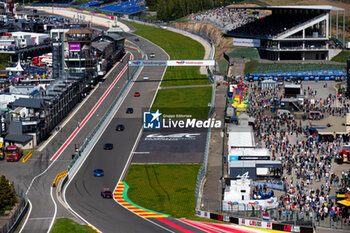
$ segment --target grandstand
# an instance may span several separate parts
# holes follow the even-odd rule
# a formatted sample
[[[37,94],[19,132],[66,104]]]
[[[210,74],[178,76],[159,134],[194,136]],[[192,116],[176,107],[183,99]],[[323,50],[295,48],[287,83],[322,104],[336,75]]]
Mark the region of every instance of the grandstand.
[[[257,18],[241,26],[226,32],[227,36],[234,37],[233,41],[235,46],[257,47],[261,58],[272,60],[329,60],[340,52],[343,47],[345,39],[345,9],[331,6],[266,6],[264,7],[227,7],[230,9],[248,9],[272,12],[264,17]],[[343,10],[343,22],[342,43],[339,39],[338,26],[338,12]],[[333,38],[331,29],[332,11],[336,11],[336,33]]]
[[[91,2],[83,3],[83,4],[76,6],[79,7],[97,7],[103,4],[105,2],[101,1],[93,1]]]
[[[110,11],[111,12],[121,14],[134,14],[139,13],[145,10],[146,9],[144,1],[138,1],[136,0],[134,1],[120,2],[110,5],[100,8],[100,10]]]
[[[54,0],[56,1],[48,0],[39,0],[38,2],[31,4],[34,6],[53,6],[51,5],[58,6],[68,6],[76,2],[78,0]]]

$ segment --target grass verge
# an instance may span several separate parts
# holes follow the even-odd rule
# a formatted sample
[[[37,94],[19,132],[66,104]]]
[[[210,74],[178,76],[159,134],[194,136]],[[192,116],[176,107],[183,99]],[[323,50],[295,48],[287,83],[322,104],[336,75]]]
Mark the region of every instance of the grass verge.
[[[126,182],[130,187],[128,191],[128,197],[136,204],[154,211],[169,214],[173,217],[178,218],[182,217],[189,218],[193,218],[196,203],[195,192],[197,174],[201,165],[197,164],[150,164],[146,165],[131,165],[126,178]]]
[[[260,56],[256,48],[244,48],[236,47],[229,53],[227,55],[232,58],[241,58],[243,57],[253,59],[259,59],[260,57]]]
[[[226,61],[223,57],[218,63],[218,67],[221,74],[223,75],[227,75],[228,69],[228,65],[229,65],[227,61],[227,59]]]
[[[253,61],[252,62],[248,62],[245,64],[245,68],[244,72],[245,74],[252,73],[266,73],[287,72],[304,71],[325,70],[333,70],[344,69],[345,65],[322,64],[304,64],[282,63],[260,63]]]
[[[341,51],[340,53],[331,59],[331,61],[340,62],[346,63],[349,58],[350,60],[350,52],[348,51]]]
[[[175,114],[188,114],[195,118],[202,119],[207,118],[209,109],[208,105],[211,101],[211,97],[212,87],[195,87],[191,88],[185,88],[163,89],[159,89],[157,96],[153,105],[151,109],[155,110],[159,109],[162,114],[166,114],[170,115]]]
[[[88,226],[86,225],[81,225],[77,223],[72,220],[65,218],[59,218],[61,219],[57,219],[54,224],[50,233],[66,233],[70,232],[79,233],[94,233],[95,231]]]
[[[190,60],[203,59],[205,52],[204,47],[198,42],[188,37],[182,35],[178,33],[172,32],[161,28],[157,28],[140,24],[129,22],[131,24],[136,28],[135,34],[145,38],[151,41],[165,50],[169,54],[170,58],[174,60],[181,59],[185,60],[188,59]],[[206,75],[201,75],[199,71],[199,67],[168,67],[163,79],[161,86],[173,86],[194,85],[209,84],[209,80],[207,79]]]

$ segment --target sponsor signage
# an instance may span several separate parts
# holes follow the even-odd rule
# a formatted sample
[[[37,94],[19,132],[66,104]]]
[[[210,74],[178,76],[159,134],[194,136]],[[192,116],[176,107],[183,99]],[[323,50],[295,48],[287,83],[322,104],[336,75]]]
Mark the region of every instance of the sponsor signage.
[[[233,38],[233,46],[246,47],[260,47],[260,39],[256,39],[240,38]]]
[[[129,65],[132,66],[167,66],[167,61],[165,60],[131,60],[130,62],[129,60]]]
[[[168,66],[214,66],[215,64],[215,60],[168,60],[167,63]]]
[[[205,211],[200,210],[196,210],[196,216],[204,218],[210,219],[210,213]]]
[[[247,160],[270,160],[270,156],[229,156],[229,161]]]
[[[215,66],[215,60],[133,60],[129,61],[129,63],[130,66]]]
[[[69,46],[69,50],[72,51],[80,51],[81,49],[80,43],[70,43]]]
[[[239,218],[239,225],[247,226],[252,227],[256,227],[266,229],[272,229],[272,223],[270,222],[262,221],[247,219]]]
[[[160,113],[158,109],[156,112],[152,112],[148,111],[143,113],[143,128],[146,129],[151,129],[172,128],[221,128],[222,124],[223,123],[219,120],[215,120],[214,118],[210,118],[206,120],[202,120],[194,118],[180,119],[173,119],[169,118],[165,119],[166,118],[161,118],[162,113]]]

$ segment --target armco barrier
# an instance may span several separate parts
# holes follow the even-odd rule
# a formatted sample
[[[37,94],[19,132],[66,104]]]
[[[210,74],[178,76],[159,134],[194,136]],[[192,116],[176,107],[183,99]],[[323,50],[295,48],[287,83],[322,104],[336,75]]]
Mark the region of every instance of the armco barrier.
[[[210,219],[219,221],[228,222],[239,225],[257,228],[260,228],[270,230],[275,230],[287,232],[311,233],[315,232],[313,227],[301,226],[297,226],[286,224],[273,223],[269,221],[263,221],[251,219],[239,218],[224,215],[200,210],[196,210],[195,213],[196,216]]]
[[[26,200],[26,204],[20,215],[19,215],[14,224],[8,232],[8,233],[12,233],[15,232],[15,231],[20,223],[27,212],[29,206],[29,202]]]

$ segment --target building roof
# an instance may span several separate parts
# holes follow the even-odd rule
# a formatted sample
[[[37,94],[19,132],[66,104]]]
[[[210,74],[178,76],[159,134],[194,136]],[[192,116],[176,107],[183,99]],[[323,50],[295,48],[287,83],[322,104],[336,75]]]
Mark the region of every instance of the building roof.
[[[32,140],[33,136],[29,135],[21,134],[8,134],[5,136],[5,140],[8,141],[18,143],[25,144]]]
[[[256,147],[255,143],[254,134],[252,128],[252,127],[228,125],[228,135],[229,133],[228,140],[228,145],[229,151],[232,147],[233,148]]]
[[[71,30],[70,28],[66,34],[92,34],[92,31],[90,29],[86,28],[71,28]]]
[[[92,47],[97,49],[102,52],[113,42],[110,41],[95,41],[97,42],[92,42],[91,45]]]
[[[14,107],[22,107],[38,109],[42,108],[44,105],[44,101],[43,99],[31,98],[20,98],[16,100],[15,100],[13,104]]]

